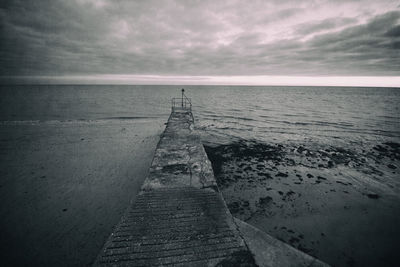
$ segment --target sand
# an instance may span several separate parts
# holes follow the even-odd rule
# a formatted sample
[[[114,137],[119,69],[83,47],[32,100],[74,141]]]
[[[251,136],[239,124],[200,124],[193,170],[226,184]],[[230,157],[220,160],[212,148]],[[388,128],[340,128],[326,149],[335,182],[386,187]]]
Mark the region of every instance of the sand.
[[[2,123],[0,127],[0,213],[2,265],[59,266],[86,266],[91,265],[111,232],[130,202],[136,195],[147,174],[159,136],[164,127],[164,120],[104,120],[100,121],[86,121]]]
[[[387,142],[359,149],[323,144],[264,144],[255,142],[243,141],[225,145],[207,146],[206,151],[212,163],[218,184],[230,210],[234,216],[303,251],[334,266],[397,266],[397,244],[400,233],[400,183],[399,179],[400,157],[400,144]]]
[[[134,198],[147,174],[159,136],[164,128],[165,119],[159,120],[128,120],[20,122],[0,123],[0,199],[1,253],[3,261],[9,265],[70,266],[87,266],[91,264],[129,203]],[[399,144],[384,142],[359,150],[335,145],[303,144],[264,144],[252,142],[240,142],[222,146],[206,147],[220,188],[233,215],[286,242],[299,249],[335,266],[394,266],[397,262],[397,242],[400,235],[400,213]]]

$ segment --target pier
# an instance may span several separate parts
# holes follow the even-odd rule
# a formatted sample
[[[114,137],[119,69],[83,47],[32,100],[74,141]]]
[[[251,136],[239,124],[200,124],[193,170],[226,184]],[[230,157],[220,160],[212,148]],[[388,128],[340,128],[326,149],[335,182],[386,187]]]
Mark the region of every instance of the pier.
[[[182,92],[182,98],[172,99],[172,109],[165,130],[161,136],[147,177],[137,197],[133,201],[112,233],[95,261],[94,266],[283,266],[328,266],[314,258],[305,254],[243,222],[234,218],[229,211],[216,183],[211,165],[203,146],[199,135],[195,128],[191,102]]]

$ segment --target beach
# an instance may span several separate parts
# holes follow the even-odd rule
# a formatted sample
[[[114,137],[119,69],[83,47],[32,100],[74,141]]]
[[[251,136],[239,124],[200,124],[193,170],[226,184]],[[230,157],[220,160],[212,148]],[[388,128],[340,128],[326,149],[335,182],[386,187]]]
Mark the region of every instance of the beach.
[[[159,136],[163,129],[163,120],[133,120],[63,121],[3,122],[0,126],[0,176],[2,177],[0,185],[0,206],[2,237],[1,251],[4,266],[90,266],[101,249],[105,241],[129,204],[135,197],[147,174]]]
[[[351,148],[336,147],[331,145],[303,144],[267,144],[245,141],[218,146],[206,146],[206,150],[211,161],[220,188],[231,212],[234,216],[305,252],[334,266],[395,266],[397,259],[397,244],[400,231],[396,226],[400,223],[399,171],[400,165],[400,144],[390,142],[357,151]]]
[[[213,167],[218,185],[231,212],[234,216],[291,245],[334,266],[395,266],[400,208],[399,154],[400,134],[399,115],[400,91],[396,88],[206,86],[185,86],[185,93],[192,99],[195,124]],[[131,200],[134,200],[148,172],[155,148],[170,113],[170,99],[180,93],[178,86],[59,85],[3,86],[0,101],[0,223],[3,228],[1,251],[5,260],[21,265],[28,264],[46,266],[91,265]]]

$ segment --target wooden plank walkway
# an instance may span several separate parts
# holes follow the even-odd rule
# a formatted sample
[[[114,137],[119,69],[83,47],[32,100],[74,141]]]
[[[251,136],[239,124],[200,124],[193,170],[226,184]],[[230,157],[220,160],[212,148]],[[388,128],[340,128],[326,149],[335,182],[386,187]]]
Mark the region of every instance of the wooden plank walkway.
[[[138,196],[129,208],[107,241],[96,261],[94,266],[243,266],[255,266],[254,259],[238,230],[236,225],[216,185],[211,166],[203,147],[199,136],[194,129],[192,113],[184,109],[172,112],[156,150],[149,174]]]

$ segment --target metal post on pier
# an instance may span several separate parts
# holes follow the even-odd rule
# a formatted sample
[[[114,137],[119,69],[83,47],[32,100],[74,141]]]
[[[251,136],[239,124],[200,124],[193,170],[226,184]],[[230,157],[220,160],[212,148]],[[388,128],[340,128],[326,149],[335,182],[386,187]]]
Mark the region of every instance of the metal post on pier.
[[[185,111],[187,111],[186,110],[191,112],[192,105],[191,103],[191,99],[186,96],[184,92],[186,91],[182,88],[181,91],[182,94],[180,99],[179,97],[176,98],[172,98],[171,101],[172,107],[172,111],[180,110]]]
[[[184,105],[184,89],[182,88],[181,92],[182,90],[182,103],[181,101],[182,104],[181,105],[183,109]]]

